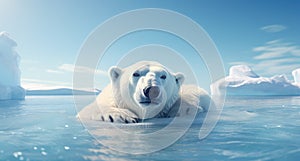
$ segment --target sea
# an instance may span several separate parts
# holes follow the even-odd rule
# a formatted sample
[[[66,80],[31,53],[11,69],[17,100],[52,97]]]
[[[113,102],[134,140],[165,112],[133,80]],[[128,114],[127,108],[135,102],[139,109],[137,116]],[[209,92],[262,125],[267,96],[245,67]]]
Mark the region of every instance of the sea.
[[[179,137],[169,145],[155,151],[145,153],[133,154],[131,149],[146,150],[146,148],[158,142],[164,142],[163,137],[176,133],[176,129],[164,129],[167,125],[167,122],[160,118],[150,124],[146,122],[122,126],[122,132],[106,133],[107,129],[111,128],[111,124],[107,123],[99,122],[100,128],[103,124],[103,128],[96,129],[103,137],[94,137],[95,133],[91,132],[89,128],[76,117],[78,110],[78,106],[84,106],[92,101],[91,97],[83,98],[81,103],[74,101],[74,96],[68,96],[27,96],[25,100],[21,101],[0,101],[0,161],[13,161],[17,160],[32,161],[55,161],[114,160],[120,161],[143,160],[175,160],[196,161],[253,160],[259,161],[276,160],[298,161],[300,157],[300,97],[291,96],[261,96],[227,97],[222,111],[217,123],[211,132],[207,137],[199,139],[199,130],[202,125],[200,119],[187,128],[183,135]],[[161,130],[165,130],[161,140],[147,140],[140,136],[138,140],[132,142],[122,133],[125,132],[135,134],[145,130],[147,134]],[[113,143],[116,147],[127,147],[128,152],[118,150],[118,148],[111,148],[109,143]],[[112,141],[110,135],[117,136]],[[200,115],[196,117],[205,117],[205,115]]]

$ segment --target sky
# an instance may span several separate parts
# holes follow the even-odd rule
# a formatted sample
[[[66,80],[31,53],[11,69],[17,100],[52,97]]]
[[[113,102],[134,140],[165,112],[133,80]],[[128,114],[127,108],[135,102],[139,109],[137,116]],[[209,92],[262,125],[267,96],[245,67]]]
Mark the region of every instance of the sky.
[[[204,1],[192,0],[188,1],[172,0],[161,1],[157,0],[148,1],[130,0],[55,0],[0,0],[0,31],[7,31],[18,44],[16,49],[21,58],[20,68],[22,73],[21,78],[22,87],[29,89],[64,87],[72,87],[74,66],[76,62],[82,46],[92,32],[109,19],[116,15],[133,10],[145,8],[158,8],[172,10],[188,17],[200,25],[211,38],[218,50],[222,59],[226,74],[231,66],[239,64],[249,65],[259,75],[268,77],[278,74],[285,74],[291,79],[291,71],[300,67],[300,1],[294,0],[275,0],[271,1],[251,0],[229,0],[225,1],[211,0]],[[109,81],[107,71],[110,66],[117,64],[126,53],[142,46],[157,44],[177,52],[190,64],[200,86],[207,90],[212,80],[208,77],[210,71],[205,64],[205,60],[195,56],[195,52],[188,44],[172,34],[149,30],[142,32],[136,32],[124,36],[109,47],[103,58],[99,60],[95,78],[95,88],[103,89]],[[94,69],[81,67],[82,72],[90,72]],[[173,71],[177,71],[180,65],[175,64]],[[185,24],[180,24],[183,28]]]

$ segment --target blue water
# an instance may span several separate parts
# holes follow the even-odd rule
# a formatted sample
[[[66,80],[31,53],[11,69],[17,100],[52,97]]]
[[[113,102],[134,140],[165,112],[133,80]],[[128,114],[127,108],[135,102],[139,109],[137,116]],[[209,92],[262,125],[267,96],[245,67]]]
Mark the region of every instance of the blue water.
[[[300,156],[300,97],[243,97],[227,98],[220,120],[211,134],[203,140],[198,140],[199,127],[202,124],[197,123],[192,126],[185,135],[174,144],[163,150],[153,153],[141,155],[137,155],[127,154],[112,150],[98,143],[75,117],[77,113],[72,96],[29,96],[23,101],[4,101],[0,102],[0,160],[25,160],[29,161],[44,160],[74,160],[78,161],[83,160],[191,160],[293,160],[299,160]],[[121,147],[127,140],[115,140]],[[160,129],[162,125],[146,129],[149,130],[156,130]],[[134,144],[131,146],[139,146],[143,149],[143,145],[138,145]],[[140,130],[137,128],[130,128],[130,130]]]

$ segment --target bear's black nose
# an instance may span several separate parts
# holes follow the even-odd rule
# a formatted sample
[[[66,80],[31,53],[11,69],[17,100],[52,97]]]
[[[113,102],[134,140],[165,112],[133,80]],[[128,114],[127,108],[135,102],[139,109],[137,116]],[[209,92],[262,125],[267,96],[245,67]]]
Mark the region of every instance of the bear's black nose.
[[[145,88],[144,87],[143,92],[144,94],[147,98],[152,99],[157,98],[159,95],[160,91],[159,87],[155,86],[149,86]]]

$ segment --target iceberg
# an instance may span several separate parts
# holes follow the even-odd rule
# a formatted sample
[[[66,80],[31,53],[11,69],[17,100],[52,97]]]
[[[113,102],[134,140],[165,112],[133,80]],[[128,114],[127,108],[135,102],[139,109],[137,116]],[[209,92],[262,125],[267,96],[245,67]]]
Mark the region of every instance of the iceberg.
[[[220,95],[226,92],[226,95],[241,96],[251,95],[255,96],[257,95],[261,96],[264,95],[293,96],[300,95],[300,69],[297,69],[291,72],[295,80],[289,81],[285,75],[276,75],[272,77],[262,77],[256,74],[249,66],[243,65],[238,65],[236,66],[232,66],[229,71],[229,75],[226,77],[215,82],[211,84],[210,88],[213,95]]]
[[[300,86],[300,68],[295,70],[294,71],[293,69],[292,74],[294,78],[294,83],[299,86]]]
[[[17,43],[11,38],[7,32],[0,32],[0,100],[6,100],[15,99],[19,100],[25,98],[25,90],[21,87],[20,82],[20,73],[19,65],[20,57],[16,51],[15,50],[16,45],[17,47]]]

